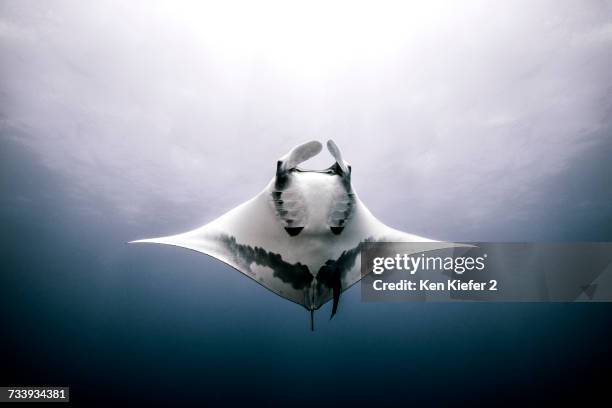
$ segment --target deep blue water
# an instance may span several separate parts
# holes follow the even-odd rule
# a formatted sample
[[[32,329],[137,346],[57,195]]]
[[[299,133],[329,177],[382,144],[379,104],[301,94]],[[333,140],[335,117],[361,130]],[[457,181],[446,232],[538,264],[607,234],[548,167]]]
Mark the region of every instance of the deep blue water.
[[[356,405],[367,402],[398,401],[413,405],[436,402],[455,403],[478,400],[555,400],[572,397],[584,402],[596,394],[609,378],[612,332],[612,308],[609,304],[361,303],[358,284],[342,296],[338,315],[329,322],[330,304],[316,313],[316,331],[310,332],[308,311],[275,295],[230,268],[206,256],[171,247],[124,244],[128,240],[146,236],[144,227],[124,224],[102,200],[94,213],[71,201],[64,182],[37,163],[37,159],[16,144],[3,141],[0,168],[0,210],[2,269],[0,276],[2,316],[2,358],[0,369],[3,385],[69,385],[74,403],[107,405],[124,399],[154,402],[247,403],[257,405],[326,405],[342,402]]]

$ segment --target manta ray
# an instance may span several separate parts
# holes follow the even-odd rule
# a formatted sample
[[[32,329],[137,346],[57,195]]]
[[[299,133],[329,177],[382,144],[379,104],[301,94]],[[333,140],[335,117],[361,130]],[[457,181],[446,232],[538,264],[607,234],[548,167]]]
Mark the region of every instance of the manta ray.
[[[423,237],[402,232],[389,227],[374,217],[359,198],[351,184],[352,167],[344,159],[336,144],[330,139],[326,146],[335,162],[324,170],[305,169],[298,165],[322,152],[322,144],[316,140],[298,145],[277,161],[274,177],[259,194],[207,224],[191,231],[175,235],[131,241],[131,243],[150,243],[170,245],[190,249],[213,257],[227,264],[282,297],[303,306],[310,311],[312,330],[314,311],[329,301],[333,301],[330,319],[336,314],[341,293],[362,279],[360,256],[363,246],[370,242],[438,242]],[[451,247],[455,244],[440,242],[440,248]]]

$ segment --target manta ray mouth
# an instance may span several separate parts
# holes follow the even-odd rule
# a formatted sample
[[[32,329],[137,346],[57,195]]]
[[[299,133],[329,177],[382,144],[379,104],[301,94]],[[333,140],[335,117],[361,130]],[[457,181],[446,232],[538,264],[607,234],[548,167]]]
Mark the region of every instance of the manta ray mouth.
[[[302,173],[317,173],[322,174],[337,175],[339,176],[343,174],[336,171],[336,165],[334,164],[329,167],[324,169],[307,169],[299,167],[297,167],[291,170],[292,171]]]
[[[322,144],[315,140],[301,144],[297,146],[284,156],[280,158],[277,164],[277,175],[285,174],[292,171],[307,172],[313,172],[329,174],[337,173],[341,175],[346,175],[350,174],[350,166],[343,159],[340,150],[333,140],[329,139],[326,144],[328,150],[336,162],[326,169],[306,169],[297,167],[302,163],[318,155],[322,150]]]

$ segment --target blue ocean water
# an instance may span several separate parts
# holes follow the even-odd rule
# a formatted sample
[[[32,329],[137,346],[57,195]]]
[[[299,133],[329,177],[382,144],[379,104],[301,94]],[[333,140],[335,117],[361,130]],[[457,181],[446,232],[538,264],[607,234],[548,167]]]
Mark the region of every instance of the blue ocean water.
[[[537,402],[573,397],[584,400],[601,389],[610,360],[612,308],[609,304],[361,303],[358,284],[341,297],[338,315],[329,322],[330,304],[316,312],[316,331],[310,332],[308,311],[279,297],[225,265],[206,256],[176,248],[151,245],[126,245],[127,241],[144,236],[138,226],[124,224],[102,200],[94,210],[71,201],[65,184],[16,143],[2,143],[0,220],[3,267],[0,276],[2,316],[2,340],[1,385],[52,385],[71,386],[71,400],[78,405],[108,405],[126,400],[165,404],[209,403],[284,406],[379,403],[391,401],[414,405],[488,400]]]

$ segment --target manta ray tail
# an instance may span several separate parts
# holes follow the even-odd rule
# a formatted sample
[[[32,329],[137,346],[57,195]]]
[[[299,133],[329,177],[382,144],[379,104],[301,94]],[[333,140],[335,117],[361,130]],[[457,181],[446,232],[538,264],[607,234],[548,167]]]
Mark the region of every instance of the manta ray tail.
[[[311,329],[311,331],[314,331],[314,309],[311,309],[310,312]]]

